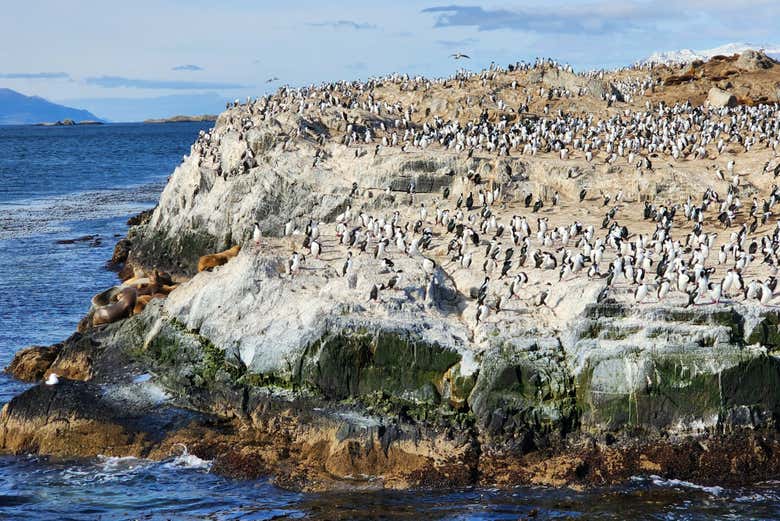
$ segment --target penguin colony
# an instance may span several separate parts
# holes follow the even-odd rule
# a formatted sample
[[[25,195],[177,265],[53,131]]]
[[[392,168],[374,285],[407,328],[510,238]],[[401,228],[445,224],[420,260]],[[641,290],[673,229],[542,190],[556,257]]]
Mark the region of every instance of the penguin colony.
[[[596,300],[627,299],[639,304],[675,301],[686,307],[740,301],[766,306],[776,305],[778,256],[780,252],[780,189],[774,182],[780,173],[780,106],[776,103],[723,107],[654,101],[653,95],[664,90],[662,77],[646,66],[627,69],[599,95],[586,86],[575,90],[527,83],[528,74],[564,72],[585,81],[609,78],[607,70],[578,74],[551,59],[540,59],[471,73],[460,71],[449,78],[433,79],[397,74],[363,81],[335,82],[298,88],[282,87],[275,94],[230,104],[218,128],[200,134],[190,153],[199,167],[214,169],[227,180],[259,165],[250,146],[235,169],[222,171],[219,142],[225,132],[238,132],[240,141],[253,126],[272,123],[283,115],[296,115],[300,124],[293,133],[282,136],[282,151],[312,150],[310,169],[325,171],[336,150],[351,150],[356,159],[425,152],[466,158],[474,168],[446,173],[453,183],[436,192],[419,191],[413,179],[404,189],[351,185],[349,204],[330,222],[298,217],[276,232],[294,246],[285,254],[285,277],[304,277],[312,263],[330,263],[343,278],[357,277],[355,267],[368,258],[380,262],[387,281],[373,285],[364,300],[375,303],[403,287],[404,271],[396,267],[401,257],[416,261],[430,280],[426,293],[435,292],[438,272],[455,279],[459,290],[471,303],[463,319],[477,324],[500,319],[508,307],[552,308],[550,288],[584,278],[603,283]],[[682,168],[698,171],[704,181],[687,193],[666,194],[661,198],[634,185],[604,190],[584,186],[570,193],[544,188],[511,160],[552,159],[570,167],[568,177],[576,179],[584,165],[608,172],[613,165],[644,181]],[[447,114],[419,106],[421,97],[447,91],[458,100]],[[500,162],[509,181],[497,182],[479,164]],[[368,203],[380,194],[392,198],[392,208],[376,213]],[[260,224],[247,231],[260,250]],[[598,110],[575,110],[579,98],[587,106],[599,105]],[[478,281],[464,287],[461,281]]]

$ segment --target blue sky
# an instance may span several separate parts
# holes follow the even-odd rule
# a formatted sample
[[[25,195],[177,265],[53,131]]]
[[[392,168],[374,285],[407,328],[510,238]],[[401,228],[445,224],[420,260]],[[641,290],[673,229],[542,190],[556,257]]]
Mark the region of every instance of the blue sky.
[[[412,1],[376,2],[347,0],[336,2],[311,1],[209,0],[81,0],[72,3],[59,0],[8,0],[3,7],[3,29],[0,33],[0,86],[93,110],[98,116],[114,120],[134,120],[180,113],[218,112],[226,99],[260,95],[280,85],[265,83],[271,76],[293,85],[344,78],[361,78],[397,71],[435,76],[448,75],[458,66],[447,55],[458,50],[472,55],[467,67],[477,69],[494,61],[502,64],[538,56],[553,56],[580,69],[628,64],[655,51],[685,48],[704,49],[731,42],[779,43],[780,1],[687,0],[557,1]]]

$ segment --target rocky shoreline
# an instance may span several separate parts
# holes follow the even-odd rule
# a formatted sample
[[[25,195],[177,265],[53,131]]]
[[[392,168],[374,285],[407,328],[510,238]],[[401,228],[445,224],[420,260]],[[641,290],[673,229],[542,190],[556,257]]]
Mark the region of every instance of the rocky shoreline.
[[[94,315],[104,302],[97,296],[75,335],[59,344],[21,350],[7,370],[17,378],[38,383],[54,372],[61,382],[52,386],[40,384],[12,399],[0,413],[0,451],[66,457],[105,455],[166,458],[183,442],[191,454],[214,461],[212,470],[240,478],[272,475],[280,486],[303,490],[534,485],[585,487],[616,484],[643,473],[709,484],[747,484],[780,476],[780,442],[776,418],[780,412],[779,309],[732,296],[719,303],[689,303],[685,292],[637,303],[631,284],[529,269],[528,297],[488,295],[489,318],[475,321],[483,272],[452,260],[434,209],[480,187],[473,174],[484,176],[486,189],[501,186],[501,199],[491,209],[500,219],[529,214],[525,191],[562,199],[538,211],[555,225],[577,219],[586,224],[602,221],[601,196],[581,196],[622,186],[621,220],[637,234],[652,233],[654,224],[640,217],[644,201],[674,201],[713,183],[709,164],[737,157],[744,168],[758,170],[774,158],[768,147],[711,158],[655,159],[652,173],[638,174],[633,162],[597,162],[551,152],[510,157],[433,147],[402,151],[339,142],[349,126],[379,125],[373,115],[359,107],[256,113],[242,104],[221,114],[211,135],[201,137],[170,179],[155,210],[138,217],[111,260],[123,283],[151,296],[111,324],[94,325]],[[431,229],[434,244],[423,256],[387,249],[391,262],[344,242],[344,222],[359,227],[360,214],[393,215]],[[428,116],[467,112],[451,92],[416,93],[419,128]],[[308,254],[301,270],[291,268],[291,252],[305,252],[304,228],[319,222],[322,255]],[[241,250],[211,270],[197,271],[200,258],[239,245]],[[586,107],[600,103],[594,91],[612,92],[617,87],[587,79],[580,101]],[[545,87],[565,81],[569,72],[541,75],[532,71],[518,80]],[[771,186],[772,176],[754,177],[746,194],[757,194]],[[627,101],[598,105],[606,116],[637,107]],[[490,236],[484,234],[473,264],[488,263]],[[477,77],[461,81],[460,90],[475,93],[485,81]],[[541,98],[527,110],[539,110],[548,100]],[[757,263],[746,276],[764,275]],[[667,96],[659,79],[657,96]],[[771,233],[771,222],[757,232]],[[256,221],[262,238],[252,235]]]

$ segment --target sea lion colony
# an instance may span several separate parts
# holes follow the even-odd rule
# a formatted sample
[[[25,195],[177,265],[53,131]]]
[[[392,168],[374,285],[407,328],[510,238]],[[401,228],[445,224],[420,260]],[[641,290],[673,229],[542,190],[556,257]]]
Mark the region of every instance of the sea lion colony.
[[[273,237],[261,239],[258,227],[246,231],[254,251],[264,250],[283,259],[285,277],[305,277],[308,270],[328,268],[349,279],[355,263],[371,258],[379,261],[388,278],[365,295],[365,301],[381,301],[385,293],[398,288],[405,273],[395,268],[394,258],[411,256],[428,274],[441,267],[471,303],[462,316],[471,326],[513,318],[508,309],[555,313],[547,298],[550,285],[585,277],[605,283],[597,299],[630,299],[639,304],[671,299],[687,306],[736,300],[775,305],[780,226],[776,213],[780,190],[774,182],[779,173],[780,105],[743,98],[736,107],[716,107],[680,99],[696,83],[694,98],[702,99],[701,89],[723,78],[720,70],[706,76],[707,67],[730,66],[736,58],[717,57],[710,63],[690,66],[688,82],[678,82],[680,67],[650,66],[578,74],[551,60],[521,63],[435,80],[399,74],[364,81],[338,82],[300,88],[283,87],[274,94],[231,104],[218,128],[200,134],[190,153],[200,168],[211,169],[226,178],[239,175],[264,161],[248,147],[236,169],[222,172],[219,141],[226,132],[237,132],[240,140],[250,128],[263,125],[277,128],[283,152],[311,155],[311,167],[326,176],[329,158],[348,150],[367,169],[373,157],[424,152],[465,157],[471,166],[466,172],[449,171],[450,184],[432,192],[411,182],[403,188],[351,185],[350,204],[331,222],[293,219]],[[238,248],[202,257],[198,270],[215,268],[237,254]],[[566,174],[532,180],[527,163],[540,162]],[[371,206],[380,196],[393,202],[383,211]],[[284,124],[292,119],[297,123],[294,132],[284,132]],[[773,64],[766,76],[780,68]]]

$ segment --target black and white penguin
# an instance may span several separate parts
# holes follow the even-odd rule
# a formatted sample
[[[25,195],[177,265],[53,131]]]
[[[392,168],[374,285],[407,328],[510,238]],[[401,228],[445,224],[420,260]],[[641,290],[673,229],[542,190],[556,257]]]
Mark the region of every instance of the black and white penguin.
[[[255,244],[255,246],[259,246],[262,238],[262,233],[259,225],[256,221],[254,224],[253,235],[253,240]]]
[[[484,321],[488,317],[489,313],[489,309],[486,304],[482,303],[477,307],[476,316],[476,320],[477,324]]]
[[[350,251],[349,250],[347,259],[344,263],[342,267],[342,276],[346,277],[349,272],[351,271],[352,267],[352,252]]]

